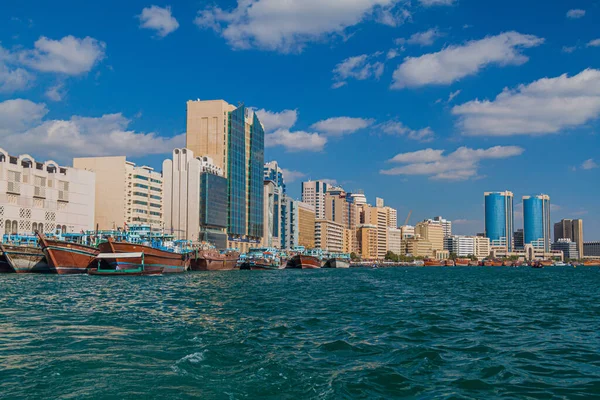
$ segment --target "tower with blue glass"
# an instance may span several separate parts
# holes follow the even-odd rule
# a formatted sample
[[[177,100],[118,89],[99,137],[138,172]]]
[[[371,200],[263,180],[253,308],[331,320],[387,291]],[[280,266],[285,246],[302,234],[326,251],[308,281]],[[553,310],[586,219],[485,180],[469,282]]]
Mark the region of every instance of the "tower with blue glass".
[[[530,244],[535,248],[549,252],[551,244],[550,211],[550,197],[544,194],[532,196],[523,196],[524,239],[524,244]]]
[[[514,214],[513,201],[514,197],[513,193],[509,191],[503,192],[486,192],[484,195],[485,217],[485,236],[490,239],[490,242],[493,247],[502,247],[507,249],[507,251],[512,251],[514,244],[513,233],[514,229]]]

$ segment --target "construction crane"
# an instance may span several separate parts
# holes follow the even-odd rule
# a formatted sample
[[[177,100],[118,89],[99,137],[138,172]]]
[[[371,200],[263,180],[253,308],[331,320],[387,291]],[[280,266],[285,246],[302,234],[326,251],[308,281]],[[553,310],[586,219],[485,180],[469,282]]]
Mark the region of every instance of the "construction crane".
[[[414,211],[410,210],[406,219],[404,225],[408,225],[408,223],[412,214],[412,212]]]

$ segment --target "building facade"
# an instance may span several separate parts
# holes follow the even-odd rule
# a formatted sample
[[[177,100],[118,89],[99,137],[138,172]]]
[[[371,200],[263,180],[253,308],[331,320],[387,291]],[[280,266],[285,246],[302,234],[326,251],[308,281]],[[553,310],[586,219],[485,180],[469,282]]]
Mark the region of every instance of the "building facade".
[[[29,155],[12,156],[0,147],[0,234],[32,234],[36,231],[49,232],[77,233],[94,229],[95,173],[85,170],[60,166],[54,161],[39,162]]]
[[[284,213],[285,224],[282,231],[282,249],[292,249],[299,246],[299,201],[294,200],[288,196],[284,196],[283,201],[282,213]]]
[[[600,242],[596,241],[597,242],[590,242],[584,243],[584,256],[582,257],[592,257],[596,258],[600,257]]]
[[[584,257],[584,254],[583,219],[564,219],[554,225],[554,240],[556,243],[560,239],[569,239],[577,244],[577,246],[580,257]]]
[[[282,218],[283,214],[282,205],[283,196],[280,192],[280,187],[276,185],[274,181],[268,180],[264,180],[264,220],[263,245],[264,247],[281,248],[282,242],[281,232],[282,226]]]
[[[178,240],[188,240],[194,242],[209,242],[219,249],[227,249],[227,181],[221,168],[216,165],[209,156],[195,157],[193,151],[186,149],[173,149],[172,159],[168,159],[163,162],[164,196],[164,227],[166,232],[170,232]]]
[[[342,253],[344,249],[344,226],[335,222],[327,220],[321,220],[317,219],[315,222],[315,248],[324,250],[335,253]]]
[[[483,259],[487,257],[491,254],[491,243],[489,238],[480,236],[476,236],[475,239],[475,256],[479,259]]]
[[[518,229],[518,230],[514,232],[514,249],[517,250],[523,250],[524,248],[524,230],[522,229]]]
[[[379,259],[378,244],[378,229],[376,225],[362,224],[357,229],[357,233],[359,252],[360,255],[363,260],[374,260]]]
[[[298,245],[310,249],[315,248],[315,226],[316,216],[314,207],[303,202],[297,202],[298,208]]]
[[[552,244],[552,250],[557,251],[563,251],[564,257],[569,259],[576,260],[580,259],[580,255],[579,255],[577,243],[573,242],[569,239],[565,238],[559,240]]]
[[[431,243],[433,250],[439,251],[444,250],[444,229],[441,223],[433,221],[424,221],[419,223],[415,227],[415,234],[427,240]]]
[[[407,254],[411,255],[414,257],[421,257],[428,258],[434,256],[434,250],[431,242],[423,237],[417,236],[417,237],[406,239],[406,248]]]
[[[320,181],[309,181],[305,182],[302,182],[301,186],[302,194],[302,202],[311,205],[315,210],[315,214],[317,219],[325,219],[325,196],[330,186],[326,182]]]
[[[550,196],[542,194],[534,196],[523,196],[524,239],[524,244],[529,244],[538,249],[544,249],[544,251],[550,251],[551,237],[550,214]]]
[[[475,244],[476,238],[471,236],[466,236],[454,235],[446,238],[447,246],[449,251],[454,254],[458,257],[467,257],[476,255],[476,246]]]
[[[388,228],[387,241],[387,251],[390,251],[397,255],[402,255],[402,231],[398,228],[393,228]]]
[[[194,152],[212,158],[215,164],[223,170],[228,182],[228,247],[237,248],[244,252],[250,249],[261,245],[264,226],[263,184],[264,180],[264,129],[255,113],[243,105],[235,107],[222,100],[198,101],[187,102],[187,130],[186,139],[187,147]]]
[[[438,223],[442,226],[443,230],[444,237],[447,237],[452,236],[452,222],[441,217],[442,216],[437,216],[432,219],[427,221]]]
[[[513,237],[514,227],[514,210],[513,203],[514,197],[513,193],[509,191],[503,192],[486,192],[484,195],[485,217],[485,236],[490,239],[492,246],[505,248],[509,251],[512,251],[514,243]]]
[[[154,230],[163,230],[163,183],[162,174],[147,166],[138,166],[134,163],[126,160],[124,156],[116,157],[97,157],[75,158],[73,162],[75,168],[94,172],[96,176],[95,185],[95,223],[100,230],[123,228],[127,225],[148,225]]]

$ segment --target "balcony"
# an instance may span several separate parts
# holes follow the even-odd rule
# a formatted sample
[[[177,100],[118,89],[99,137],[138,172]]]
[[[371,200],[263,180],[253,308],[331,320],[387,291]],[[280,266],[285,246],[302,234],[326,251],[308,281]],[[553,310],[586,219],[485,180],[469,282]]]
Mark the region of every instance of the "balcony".
[[[35,186],[34,189],[34,197],[37,198],[45,199],[46,197],[46,192],[45,187],[37,186]]]
[[[69,200],[69,193],[68,191],[60,190],[58,192],[58,201],[63,202],[68,202]]]
[[[7,189],[7,193],[20,195],[20,182],[15,182],[9,181],[8,184]]]

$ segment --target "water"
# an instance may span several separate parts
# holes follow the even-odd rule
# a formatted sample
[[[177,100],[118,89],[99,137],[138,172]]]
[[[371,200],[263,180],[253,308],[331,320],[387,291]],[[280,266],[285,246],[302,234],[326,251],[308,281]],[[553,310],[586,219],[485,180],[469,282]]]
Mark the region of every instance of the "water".
[[[600,395],[600,270],[593,268],[547,268],[542,270],[499,268],[399,268],[338,270],[200,273],[177,276],[108,278],[81,276],[0,276],[0,398],[50,398],[79,399],[92,398],[315,399],[407,397],[414,398],[587,398]]]

